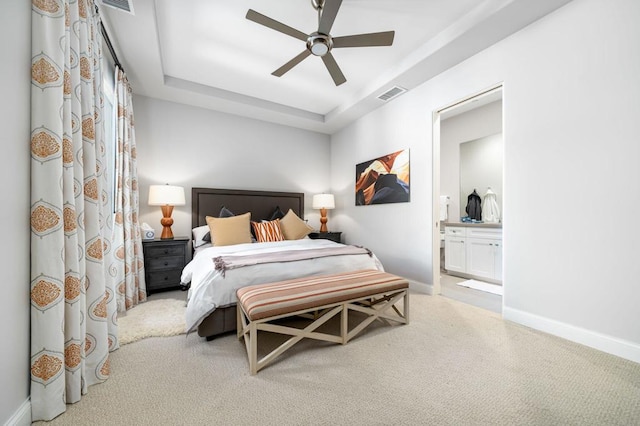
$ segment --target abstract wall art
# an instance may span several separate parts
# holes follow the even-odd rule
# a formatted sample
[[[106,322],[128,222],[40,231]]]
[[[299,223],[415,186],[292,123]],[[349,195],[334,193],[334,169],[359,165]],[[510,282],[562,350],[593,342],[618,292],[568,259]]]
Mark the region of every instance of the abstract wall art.
[[[409,202],[410,198],[410,171],[409,150],[406,149],[376,158],[356,165],[355,188],[355,205],[364,205]]]

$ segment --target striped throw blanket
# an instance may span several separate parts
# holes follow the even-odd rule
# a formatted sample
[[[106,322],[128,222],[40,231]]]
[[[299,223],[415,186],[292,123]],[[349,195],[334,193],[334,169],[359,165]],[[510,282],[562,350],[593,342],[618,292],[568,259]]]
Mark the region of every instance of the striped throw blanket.
[[[263,253],[248,255],[224,255],[213,258],[215,269],[221,272],[223,278],[227,270],[248,266],[267,263],[273,263],[290,262],[330,256],[355,255],[367,255],[371,257],[372,253],[369,249],[362,247],[349,245],[338,247],[332,247],[304,250],[292,250],[268,253]]]

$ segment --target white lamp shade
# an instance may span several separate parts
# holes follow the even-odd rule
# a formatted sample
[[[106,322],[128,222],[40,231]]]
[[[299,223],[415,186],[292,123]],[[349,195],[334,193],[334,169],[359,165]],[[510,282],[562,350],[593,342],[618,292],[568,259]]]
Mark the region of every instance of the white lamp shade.
[[[178,206],[185,205],[185,196],[183,187],[168,185],[151,185],[149,191],[148,204],[152,206],[161,206],[165,205]]]
[[[335,202],[333,194],[319,194],[313,196],[312,207],[314,209],[319,209],[323,208],[328,209],[335,209]]]

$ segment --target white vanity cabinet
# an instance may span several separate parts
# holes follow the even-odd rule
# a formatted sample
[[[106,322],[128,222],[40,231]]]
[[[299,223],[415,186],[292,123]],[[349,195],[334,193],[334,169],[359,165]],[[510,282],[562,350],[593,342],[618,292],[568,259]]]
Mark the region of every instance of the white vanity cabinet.
[[[502,282],[502,228],[473,226],[449,226],[445,227],[445,269],[453,274],[458,273],[491,281]]]
[[[466,269],[466,259],[465,228],[459,227],[445,227],[445,269],[449,271],[464,273]]]

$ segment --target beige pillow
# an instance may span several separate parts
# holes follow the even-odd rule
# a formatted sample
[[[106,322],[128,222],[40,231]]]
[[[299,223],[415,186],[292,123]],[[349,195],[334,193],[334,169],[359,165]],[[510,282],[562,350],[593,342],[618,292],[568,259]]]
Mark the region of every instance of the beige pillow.
[[[280,221],[280,227],[283,233],[286,240],[294,240],[301,239],[308,235],[314,229],[309,226],[293,212],[290,208],[287,213]]]
[[[206,216],[206,220],[211,232],[211,236],[214,246],[222,246],[246,243],[251,243],[251,227],[250,222],[251,216],[250,212],[245,214],[231,217],[221,218]]]

